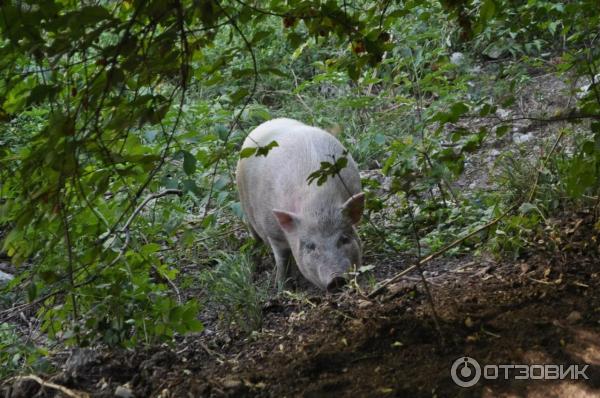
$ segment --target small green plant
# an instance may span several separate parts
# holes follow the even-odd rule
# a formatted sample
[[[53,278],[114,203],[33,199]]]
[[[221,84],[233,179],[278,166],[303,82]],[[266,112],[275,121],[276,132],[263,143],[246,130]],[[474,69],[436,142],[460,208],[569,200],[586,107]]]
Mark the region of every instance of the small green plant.
[[[231,254],[222,252],[217,259],[217,265],[214,270],[206,271],[200,276],[209,293],[210,300],[221,309],[221,318],[230,329],[234,324],[238,326],[246,333],[260,329],[262,322],[262,302],[265,296],[265,292],[255,285],[252,279],[253,267],[252,262],[246,253]]]
[[[516,259],[521,255],[524,249],[529,246],[537,231],[542,227],[540,213],[528,212],[524,209],[520,211],[523,213],[508,217],[494,230],[488,242],[488,246],[491,248],[492,252],[496,253],[501,256],[511,256]]]
[[[51,367],[50,363],[46,361],[47,351],[35,345],[30,341],[22,341],[13,326],[7,323],[0,323],[0,380],[4,379],[20,371],[49,371]]]

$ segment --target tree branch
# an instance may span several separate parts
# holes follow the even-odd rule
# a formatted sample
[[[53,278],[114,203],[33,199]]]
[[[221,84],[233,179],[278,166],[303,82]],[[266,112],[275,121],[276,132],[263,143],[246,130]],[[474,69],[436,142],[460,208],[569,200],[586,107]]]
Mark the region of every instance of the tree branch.
[[[152,200],[160,198],[169,195],[174,194],[179,196],[182,195],[182,190],[178,189],[167,189],[160,192],[152,194],[146,197],[137,207],[130,216],[121,229],[120,232],[124,232],[128,231],[131,224],[134,219],[143,208],[146,204]]]

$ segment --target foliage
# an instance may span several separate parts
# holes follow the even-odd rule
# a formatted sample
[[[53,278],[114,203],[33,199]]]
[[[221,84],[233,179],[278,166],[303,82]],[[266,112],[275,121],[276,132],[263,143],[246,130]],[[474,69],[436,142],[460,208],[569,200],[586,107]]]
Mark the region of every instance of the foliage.
[[[339,136],[362,169],[380,169],[384,178],[365,178],[367,214],[372,221],[361,230],[369,242],[383,244],[382,235],[397,250],[423,256],[499,214],[502,208],[523,201],[520,210],[486,236],[475,237],[457,250],[478,250],[485,237],[499,253],[518,256],[547,216],[570,206],[588,206],[598,194],[600,144],[597,27],[600,19],[591,0],[569,2],[493,0],[453,1],[413,0],[402,2],[293,0],[256,2],[232,1],[150,1],[78,3],[52,1],[4,2],[0,10],[0,220],[1,249],[21,268],[10,288],[39,311],[44,332],[53,339],[72,344],[137,344],[171,340],[177,334],[201,330],[198,301],[180,295],[176,287],[195,281],[179,269],[198,269],[212,300],[227,310],[227,320],[250,332],[260,326],[262,292],[252,284],[251,267],[246,254],[215,254],[215,249],[237,251],[241,245],[231,230],[240,227],[241,211],[233,185],[233,169],[238,156],[264,156],[278,144],[237,152],[249,129],[275,116],[292,117],[327,128]],[[540,163],[505,153],[499,160],[501,192],[463,192],[455,187],[470,159],[490,140],[507,138],[513,122],[497,115],[516,103],[516,90],[529,82],[533,73],[561,73],[566,81],[587,83],[573,108],[557,114],[532,115],[547,122],[581,121],[569,152],[563,150],[539,171]],[[326,162],[310,176],[318,184],[345,166],[346,157]],[[532,178],[539,174],[535,195],[529,198]],[[219,264],[214,270],[206,268],[216,257]],[[385,233],[374,230],[389,225]]]
[[[253,266],[250,257],[246,254],[235,254],[221,253],[217,258],[217,265],[214,270],[204,272],[200,277],[209,292],[210,301],[216,303],[219,309],[220,316],[230,329],[234,323],[246,333],[259,330],[262,324],[262,303],[265,298],[265,292],[253,283]]]
[[[372,18],[362,19],[362,12],[346,10],[336,3],[271,1],[266,10],[241,2],[143,1],[89,4],[46,2],[5,2],[0,11],[0,45],[2,80],[0,87],[0,120],[9,127],[9,136],[1,141],[0,223],[9,230],[1,246],[15,264],[33,263],[34,267],[23,267],[19,284],[27,293],[29,302],[46,304],[43,327],[51,337],[72,343],[89,344],[98,340],[112,344],[132,344],[172,338],[173,333],[199,330],[192,314],[199,308],[193,300],[179,305],[172,297],[169,284],[178,274],[164,253],[183,235],[190,236],[183,216],[203,206],[206,210],[200,224],[206,228],[218,221],[211,209],[233,208],[231,189],[231,158],[243,137],[230,120],[253,122],[269,117],[264,108],[248,106],[259,76],[284,75],[276,67],[257,68],[254,48],[266,48],[276,29],[283,27],[288,44],[296,48],[312,37],[350,43],[353,51],[339,60],[341,67],[356,76],[364,65],[377,63],[385,47],[375,15],[387,11],[376,4],[369,6]],[[153,212],[137,208],[146,196],[166,189],[181,189],[185,196],[179,200],[152,200]],[[150,319],[163,319],[149,324]]]
[[[0,361],[3,365],[0,369],[0,379],[4,379],[12,374],[13,372],[22,370],[46,372],[51,369],[51,365],[44,358],[47,354],[47,350],[41,347],[37,347],[30,341],[23,341],[19,337],[14,327],[7,323],[0,323]]]

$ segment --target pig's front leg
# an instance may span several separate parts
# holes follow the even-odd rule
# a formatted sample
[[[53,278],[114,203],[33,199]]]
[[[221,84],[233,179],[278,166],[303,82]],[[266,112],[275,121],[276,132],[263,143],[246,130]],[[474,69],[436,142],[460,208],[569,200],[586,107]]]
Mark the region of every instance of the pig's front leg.
[[[290,258],[291,251],[287,245],[283,245],[277,242],[272,239],[269,239],[269,243],[273,251],[275,259],[276,267],[276,279],[275,281],[277,285],[278,291],[282,291],[284,289],[286,281],[288,277],[289,271],[288,267]]]

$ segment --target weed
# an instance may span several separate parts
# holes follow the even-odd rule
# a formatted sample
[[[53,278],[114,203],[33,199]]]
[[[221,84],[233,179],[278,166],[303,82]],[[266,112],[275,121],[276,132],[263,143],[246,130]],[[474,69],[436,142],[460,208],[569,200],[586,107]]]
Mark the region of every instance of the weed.
[[[201,275],[201,280],[208,290],[211,301],[221,308],[220,317],[230,329],[234,323],[247,333],[260,329],[262,322],[262,302],[266,295],[265,291],[255,285],[252,278],[253,266],[248,254],[244,253],[235,254],[222,252],[217,257],[217,265],[214,270],[205,271]]]

